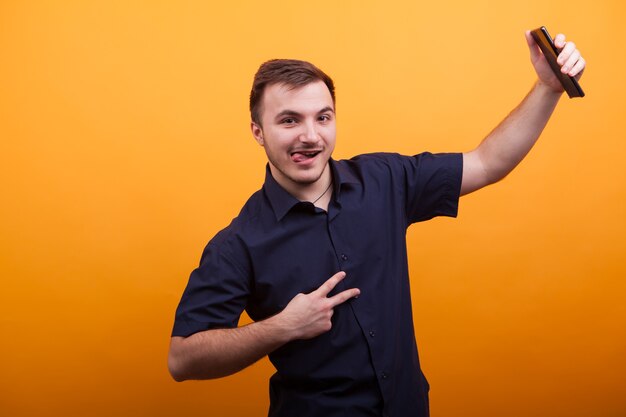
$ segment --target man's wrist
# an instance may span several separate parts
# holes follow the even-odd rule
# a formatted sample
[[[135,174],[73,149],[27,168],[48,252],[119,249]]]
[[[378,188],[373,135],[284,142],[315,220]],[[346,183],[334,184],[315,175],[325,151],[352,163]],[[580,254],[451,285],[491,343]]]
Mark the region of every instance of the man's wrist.
[[[281,345],[285,344],[294,339],[298,337],[289,330],[289,326],[284,322],[282,312],[279,313],[264,320],[258,323],[263,325],[275,341]]]
[[[547,98],[552,98],[557,100],[561,97],[564,92],[562,88],[558,90],[551,86],[538,79],[535,84],[534,89],[541,95]]]

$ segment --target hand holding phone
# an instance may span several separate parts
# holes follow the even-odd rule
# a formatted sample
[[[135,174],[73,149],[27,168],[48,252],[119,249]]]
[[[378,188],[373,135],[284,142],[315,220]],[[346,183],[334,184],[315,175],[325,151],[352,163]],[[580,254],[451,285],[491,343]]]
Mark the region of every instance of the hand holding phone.
[[[531,31],[531,35],[542,51],[547,61],[554,73],[557,77],[570,98],[579,97],[584,97],[585,94],[576,79],[561,72],[561,66],[558,64],[557,59],[559,52],[554,43],[546,28],[543,26]]]

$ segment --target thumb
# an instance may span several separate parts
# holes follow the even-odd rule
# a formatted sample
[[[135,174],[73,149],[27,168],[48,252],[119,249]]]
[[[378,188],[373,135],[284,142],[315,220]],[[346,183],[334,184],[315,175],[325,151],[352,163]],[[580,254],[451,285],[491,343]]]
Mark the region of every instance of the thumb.
[[[531,57],[531,61],[534,62],[539,59],[540,59],[542,55],[539,47],[533,37],[530,30],[526,30],[525,33],[526,40],[529,48]]]

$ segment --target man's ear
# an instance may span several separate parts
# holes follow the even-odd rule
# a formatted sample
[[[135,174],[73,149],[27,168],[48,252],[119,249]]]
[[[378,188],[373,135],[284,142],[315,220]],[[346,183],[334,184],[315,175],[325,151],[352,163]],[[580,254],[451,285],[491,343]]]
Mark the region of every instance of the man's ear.
[[[251,125],[251,130],[253,135],[255,139],[258,143],[259,145],[264,146],[263,132],[261,127],[254,122],[252,120]]]

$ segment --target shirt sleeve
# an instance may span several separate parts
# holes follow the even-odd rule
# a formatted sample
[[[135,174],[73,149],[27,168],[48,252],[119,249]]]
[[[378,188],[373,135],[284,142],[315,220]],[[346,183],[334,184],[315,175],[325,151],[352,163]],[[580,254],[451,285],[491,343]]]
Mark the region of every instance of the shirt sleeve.
[[[428,220],[437,216],[443,216],[456,217],[458,210],[458,203],[460,194],[463,164],[463,157],[461,153],[442,153],[434,154],[426,152],[411,156],[407,156],[396,154],[382,154],[389,166],[392,176],[392,180],[396,189],[401,190],[401,197],[404,203],[407,225],[417,222]]]
[[[176,312],[172,335],[187,337],[197,332],[215,328],[233,328],[237,326],[240,317],[246,305],[250,290],[249,268],[245,259],[245,253],[238,243],[236,237],[223,231],[211,240],[204,250],[199,267],[192,272]]]
[[[407,186],[406,203],[407,216],[409,223],[413,223],[430,219],[437,216],[443,216],[456,217],[458,212],[458,203],[460,195],[463,166],[463,157],[461,153],[441,153],[437,154],[427,153],[422,153],[417,155],[403,159],[403,169]]]

